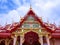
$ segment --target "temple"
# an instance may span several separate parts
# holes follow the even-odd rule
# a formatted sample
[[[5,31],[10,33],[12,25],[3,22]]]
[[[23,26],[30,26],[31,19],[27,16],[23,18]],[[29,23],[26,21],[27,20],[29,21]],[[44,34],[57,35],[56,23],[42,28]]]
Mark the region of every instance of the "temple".
[[[32,8],[30,8],[26,15],[22,18],[21,18],[19,22],[15,22],[12,24],[7,24],[4,26],[0,26],[0,45],[60,45],[60,26],[57,27],[55,24],[50,24],[47,22],[43,22],[41,17],[38,17],[34,12]]]

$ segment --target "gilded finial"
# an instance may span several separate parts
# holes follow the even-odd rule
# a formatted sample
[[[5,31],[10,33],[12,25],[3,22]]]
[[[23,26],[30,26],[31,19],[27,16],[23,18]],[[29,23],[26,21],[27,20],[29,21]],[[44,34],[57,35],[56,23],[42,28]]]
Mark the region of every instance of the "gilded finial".
[[[30,5],[30,9],[32,9],[31,4]]]
[[[7,24],[7,19],[5,24],[6,26]]]
[[[7,20],[5,24],[6,26],[7,24]]]
[[[14,19],[12,17],[12,23],[14,23]]]

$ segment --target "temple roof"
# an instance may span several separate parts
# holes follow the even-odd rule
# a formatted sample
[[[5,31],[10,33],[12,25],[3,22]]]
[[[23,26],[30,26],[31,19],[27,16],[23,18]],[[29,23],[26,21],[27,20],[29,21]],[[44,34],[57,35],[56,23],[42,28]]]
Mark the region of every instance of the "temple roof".
[[[37,16],[34,12],[31,7],[30,7],[29,11],[27,13],[24,17],[20,22],[15,22],[12,24],[6,24],[5,26],[1,26],[0,24],[0,34],[1,36],[0,37],[6,35],[6,36],[10,36],[10,32],[11,33],[17,29],[19,27],[21,27],[22,23],[26,20],[28,16],[32,16],[37,19],[38,22],[40,22],[41,26],[46,28],[48,32],[51,32],[52,34],[52,36],[56,37],[55,36],[59,37],[60,35],[59,36],[60,32],[60,27],[58,27],[54,24],[50,24],[47,22],[43,22],[42,19]]]

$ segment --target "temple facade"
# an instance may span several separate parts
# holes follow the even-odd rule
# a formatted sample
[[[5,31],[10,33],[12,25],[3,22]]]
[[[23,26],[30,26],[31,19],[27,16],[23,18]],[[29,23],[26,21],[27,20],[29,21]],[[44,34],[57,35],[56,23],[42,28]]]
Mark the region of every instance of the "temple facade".
[[[60,45],[60,26],[57,27],[55,24],[50,24],[47,22],[43,22],[41,17],[38,17],[34,12],[32,8],[30,8],[26,15],[22,18],[21,19],[19,22],[15,22],[12,24],[7,24],[4,26],[0,26],[0,45]]]

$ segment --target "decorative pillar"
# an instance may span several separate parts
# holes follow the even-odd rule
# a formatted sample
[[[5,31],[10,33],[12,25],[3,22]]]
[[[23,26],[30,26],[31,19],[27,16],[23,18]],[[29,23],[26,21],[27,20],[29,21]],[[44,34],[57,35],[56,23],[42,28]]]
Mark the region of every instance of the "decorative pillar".
[[[5,45],[8,45],[8,42],[6,38],[5,43]]]
[[[23,36],[20,36],[20,45],[24,44],[23,43]]]
[[[40,38],[39,41],[41,44],[42,45],[43,45],[43,36],[42,35],[38,38]]]
[[[17,37],[16,35],[13,39],[13,45],[16,45]]]
[[[50,41],[48,35],[46,37],[47,45],[50,45]]]

